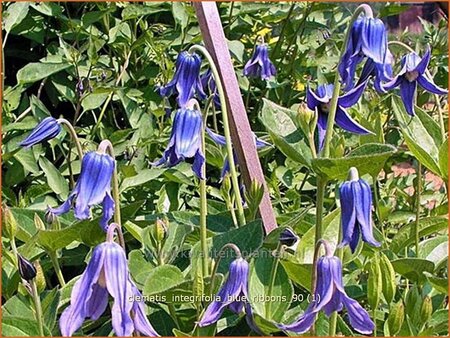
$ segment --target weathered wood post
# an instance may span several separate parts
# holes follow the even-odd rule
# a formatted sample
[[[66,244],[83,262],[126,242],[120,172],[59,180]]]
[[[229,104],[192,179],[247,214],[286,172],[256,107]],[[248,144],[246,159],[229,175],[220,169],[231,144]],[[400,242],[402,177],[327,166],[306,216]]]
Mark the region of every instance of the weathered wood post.
[[[249,188],[252,181],[255,180],[264,186],[264,195],[259,208],[259,213],[262,219],[266,233],[268,233],[277,227],[275,218],[268,191],[254,141],[242,96],[231,60],[231,57],[218,11],[216,2],[212,1],[208,2],[193,2],[196,12],[205,45],[215,62],[222,81],[227,102],[233,146],[238,158],[241,173],[243,177],[246,188]]]

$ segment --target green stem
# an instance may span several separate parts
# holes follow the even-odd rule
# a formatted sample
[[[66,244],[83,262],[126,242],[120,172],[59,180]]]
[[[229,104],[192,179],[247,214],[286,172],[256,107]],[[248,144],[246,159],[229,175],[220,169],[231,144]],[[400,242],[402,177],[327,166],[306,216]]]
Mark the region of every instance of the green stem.
[[[337,110],[338,99],[341,86],[340,79],[340,75],[337,69],[336,71],[334,81],[334,85],[332,98],[330,103],[329,110],[326,132],[324,141],[324,145],[322,153],[324,157],[329,157],[330,149],[330,141],[331,141],[336,112]],[[346,33],[340,55],[339,60],[339,65],[345,52],[350,35],[352,25],[363,11],[367,17],[374,17],[371,8],[365,4],[361,4],[355,11],[350,19],[349,28]]]
[[[47,252],[50,258],[55,271],[56,275],[61,286],[61,287],[65,286],[66,283],[63,276],[60,266],[59,261],[57,257],[56,252],[52,252],[50,251],[48,252]]]
[[[207,276],[209,271],[208,258],[207,231],[207,202],[206,179],[206,160],[205,163],[202,167],[202,175],[205,179],[200,179],[200,235],[202,254],[202,268],[203,276]],[[202,153],[205,154],[205,132],[203,127],[202,130],[201,135],[202,141]]]
[[[18,261],[17,256],[18,258],[18,252],[14,236],[12,236],[11,235],[10,240],[11,249],[13,252],[14,261],[17,268],[18,265]]]
[[[286,27],[288,22],[290,22],[290,18],[292,14],[296,4],[295,0],[290,7],[287,15],[285,19],[284,20],[283,25],[280,32],[277,43],[276,44],[273,50],[272,55],[274,58],[278,56],[278,51],[281,46],[283,39]]]
[[[382,221],[380,208],[379,201],[379,189],[377,180],[375,176],[372,177],[374,184],[373,182],[374,190],[374,203],[375,211],[381,232],[384,240],[384,244],[387,244],[387,238],[385,232],[384,226]]]
[[[283,245],[279,242],[277,247],[275,251],[275,258],[274,256],[275,261],[271,267],[270,280],[268,292],[268,296],[270,300],[272,294],[275,282],[278,267],[279,263],[279,259],[278,257],[282,246]],[[266,303],[266,314],[268,314],[269,318],[267,319],[271,319],[271,314],[270,310],[271,306],[271,302],[269,299]]]
[[[30,283],[32,290],[32,296],[34,301],[35,309],[35,315],[38,325],[39,332],[41,337],[44,337],[44,328],[42,310],[40,298],[37,288],[37,284],[34,278],[30,281]]]
[[[318,243],[322,237],[322,221],[323,209],[325,193],[325,188],[327,183],[325,179],[318,177],[317,180],[317,186],[316,209],[316,214],[315,235],[315,239],[314,243]],[[311,284],[311,288],[313,291],[315,284],[314,277]],[[318,257],[315,252],[313,260],[314,265]]]
[[[437,94],[433,94],[435,99],[435,104],[437,108],[438,114],[439,124],[441,131],[443,137],[445,137],[445,127],[443,113],[442,108],[440,102],[439,95]],[[409,52],[414,53],[415,53],[415,50],[411,48],[411,47],[400,41],[393,40],[395,41],[389,41],[388,44],[391,45],[396,45],[403,48],[404,49]],[[430,79],[432,78],[432,74],[430,73],[428,69],[425,69],[425,73]]]
[[[168,303],[167,305],[169,310],[169,312],[177,327],[177,329],[180,329],[180,326],[177,315],[176,314],[176,310],[173,304],[172,303]]]
[[[82,160],[83,156],[83,152],[81,144],[77,134],[72,124],[67,120],[63,118],[60,118],[56,121],[60,124],[62,124],[66,126],[71,136],[71,138],[75,143],[80,161]]]
[[[118,175],[117,161],[115,158],[114,149],[112,143],[108,140],[103,140],[98,147],[98,151],[102,152],[103,151],[108,153],[114,160],[114,168],[112,180],[112,195],[114,202],[114,221],[118,226],[117,230],[119,235],[119,239],[121,246],[125,249],[125,244],[122,231],[121,217],[120,200],[120,195]]]
[[[419,234],[420,218],[420,209],[421,203],[420,205],[421,185],[422,175],[421,170],[422,172],[422,166],[420,161],[417,161],[418,165],[417,170],[417,175],[416,180],[417,178],[416,193],[416,216],[414,229],[415,231],[415,243],[416,257],[419,257],[419,242],[420,238]]]
[[[233,153],[229,122],[228,119],[227,103],[226,102],[225,95],[222,83],[216,66],[211,56],[205,47],[197,45],[193,45],[189,50],[190,54],[191,52],[198,51],[204,55],[208,61],[210,65],[219,94],[222,112],[222,119],[224,131],[224,135],[226,140],[226,146],[228,159],[230,166],[230,171],[233,188],[234,196],[235,194],[236,203],[238,214],[239,225],[241,226],[246,223],[245,219],[244,210],[241,202],[242,200],[240,192],[239,185],[235,163]]]

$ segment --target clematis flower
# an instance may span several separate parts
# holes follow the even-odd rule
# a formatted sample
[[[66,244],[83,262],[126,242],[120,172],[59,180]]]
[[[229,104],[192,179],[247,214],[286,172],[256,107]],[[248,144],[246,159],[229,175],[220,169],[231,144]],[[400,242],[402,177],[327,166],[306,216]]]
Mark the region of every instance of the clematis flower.
[[[448,94],[448,91],[437,86],[425,73],[431,58],[431,52],[429,46],[426,52],[422,59],[416,53],[412,52],[402,57],[401,62],[402,68],[396,77],[394,77],[391,81],[384,85],[384,89],[389,90],[399,86],[400,88],[400,95],[406,110],[409,115],[414,116],[415,114],[414,108],[415,100],[415,95],[418,83],[423,89],[429,92],[440,95]]]
[[[111,309],[112,323],[113,330],[117,336],[132,336],[134,331],[149,336],[158,336],[146,316],[142,296],[130,278],[125,251],[122,247],[113,241],[114,230],[119,226],[113,222],[108,228],[106,241],[94,248],[91,258],[85,270],[72,289],[70,304],[63,312],[59,321],[60,329],[62,336],[70,336],[81,327],[85,319],[97,320],[105,311],[109,300],[109,294],[113,299],[113,305]]]
[[[387,33],[384,24],[380,19],[363,16],[356,20],[351,28],[349,39],[344,53],[338,68],[340,75],[346,91],[351,90],[354,86],[354,79],[357,65],[366,58],[373,62],[368,64],[375,68],[372,73],[376,75],[376,83],[380,81],[389,81],[390,79],[388,72],[389,63],[387,57],[388,50],[387,39]]]
[[[359,177],[357,169],[353,167],[349,170],[349,180],[343,183],[340,188],[341,216],[343,238],[339,246],[349,245],[353,253],[357,246],[361,236],[364,242],[376,247],[381,245],[373,236],[371,211],[372,203],[372,194],[371,189],[368,183]]]
[[[275,67],[269,58],[268,53],[268,45],[264,43],[256,44],[255,50],[250,60],[245,64],[244,69],[244,76],[249,77],[259,77],[263,80],[267,80],[276,75],[276,71]]]
[[[291,324],[286,325],[282,324],[277,324],[280,329],[294,332],[297,334],[302,334],[308,331],[314,323],[317,315],[319,311],[323,311],[328,317],[335,311],[339,312],[346,308],[350,324],[355,330],[362,334],[371,334],[374,329],[374,324],[366,310],[356,301],[348,296],[344,290],[342,274],[342,264],[339,258],[332,254],[328,244],[326,244],[326,255],[319,258],[317,262],[317,278],[315,295],[314,300],[308,307],[298,320]]]
[[[160,95],[167,97],[177,93],[177,101],[180,107],[185,107],[189,100],[193,98],[197,94],[200,99],[204,99],[206,95],[203,90],[200,78],[201,57],[194,53],[190,54],[189,52],[183,51],[177,56],[175,73],[172,80],[165,86],[160,87],[159,90]]]
[[[211,325],[219,320],[223,312],[228,307],[233,313],[240,314],[245,307],[246,320],[250,328],[257,333],[261,333],[254,322],[251,305],[248,301],[248,284],[249,264],[240,256],[230,264],[228,278],[217,294],[214,301],[209,304],[201,319],[198,323],[199,327]]]
[[[167,147],[163,154],[162,158],[152,165],[158,166],[164,164],[170,167],[174,166],[188,158],[194,158],[192,169],[199,179],[205,179],[202,174],[202,166],[204,165],[205,159],[201,149],[201,135],[203,127],[203,122],[201,113],[197,110],[192,108],[182,108],[177,110],[174,117],[170,139]]]
[[[47,117],[40,122],[24,140],[19,143],[19,145],[27,148],[37,144],[54,138],[60,133],[62,128],[59,122],[55,118],[51,117]]]
[[[18,259],[18,266],[19,274],[21,278],[28,282],[35,278],[37,274],[37,271],[34,265],[28,260],[21,255],[19,254],[17,255]]]
[[[109,221],[113,215],[114,211],[114,201],[111,195],[111,181],[115,165],[115,161],[110,155],[106,154],[103,141],[99,146],[97,151],[92,151],[85,154],[82,160],[80,175],[73,190],[69,195],[67,200],[60,206],[56,208],[49,207],[47,211],[48,215],[60,215],[66,213],[71,209],[75,201],[74,212],[76,218],[81,220],[91,218],[91,213],[90,208],[94,205],[102,203],[103,209],[103,215],[100,221],[101,226],[105,231]]]
[[[223,136],[214,132],[209,128],[205,128],[208,134],[215,143],[221,146],[226,146],[226,138]],[[255,134],[253,134],[255,142],[255,144],[257,149],[261,149],[268,146],[271,146],[271,144],[262,140],[258,138],[257,138]],[[223,179],[225,175],[229,172],[230,168],[228,158],[227,156],[224,161],[224,164],[221,173],[221,179]],[[233,155],[234,161],[237,165],[237,157],[235,152],[233,150]]]
[[[208,69],[207,71],[200,76],[201,81],[203,90],[206,92],[206,90],[208,90],[210,95],[213,95],[213,100],[216,107],[220,107],[220,99],[217,88],[216,83],[212,74],[211,69]]]
[[[317,127],[318,125],[319,146],[319,150],[321,150],[323,146],[323,142],[325,137],[328,118],[329,107],[333,92],[334,84],[326,84],[318,86],[315,92],[308,88],[306,97],[308,108],[313,111],[317,110],[318,116]],[[349,132],[359,134],[369,134],[371,132],[359,124],[348,114],[344,108],[348,108],[357,103],[363,92],[367,83],[366,81],[338,98],[338,103],[335,118],[335,123],[343,129]]]

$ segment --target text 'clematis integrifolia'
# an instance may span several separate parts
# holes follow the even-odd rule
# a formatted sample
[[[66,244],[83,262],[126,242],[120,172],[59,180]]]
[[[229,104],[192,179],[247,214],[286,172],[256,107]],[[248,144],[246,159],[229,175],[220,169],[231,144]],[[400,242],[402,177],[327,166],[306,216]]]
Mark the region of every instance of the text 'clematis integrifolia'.
[[[397,76],[383,86],[385,90],[390,90],[398,86],[400,87],[400,95],[406,110],[409,115],[414,116],[415,114],[414,108],[417,85],[418,84],[424,89],[429,92],[440,95],[447,94],[447,90],[439,87],[425,73],[431,58],[431,52],[429,46],[425,54],[421,59],[414,51],[402,57],[401,62],[402,67]]]
[[[40,122],[23,141],[20,142],[19,145],[25,147],[30,147],[37,144],[54,138],[60,133],[62,128],[59,122],[55,118],[51,117],[47,117]]]
[[[108,228],[106,241],[94,248],[91,258],[85,270],[72,289],[70,304],[63,312],[59,321],[59,325],[62,336],[70,336],[81,327],[85,319],[97,320],[105,311],[109,301],[109,294],[113,299],[113,305],[111,309],[112,325],[114,332],[117,336],[131,336],[135,333],[150,336],[158,336],[145,314],[145,305],[142,300],[142,296],[131,279],[129,273],[125,251],[121,246],[113,241],[113,236],[118,224],[112,223]]]
[[[339,258],[333,255],[327,243],[326,246],[326,255],[319,258],[317,262],[317,269],[316,267],[317,279],[314,300],[308,307],[298,320],[288,325],[278,324],[279,329],[295,332],[297,334],[302,334],[306,332],[311,328],[315,321],[319,311],[323,311],[329,317],[334,311],[341,312],[345,306],[348,314],[350,325],[357,331],[362,334],[371,334],[374,329],[374,324],[366,310],[356,301],[347,295],[343,285],[342,270],[342,264]]]
[[[255,48],[254,52],[250,60],[245,64],[244,69],[244,76],[249,77],[258,77],[263,80],[267,80],[276,75],[276,69],[275,67],[269,58],[268,51],[268,45],[263,42],[257,44]]]
[[[82,220],[87,219],[91,217],[91,207],[98,204],[102,204],[103,208],[103,215],[100,221],[101,226],[105,231],[109,221],[112,217],[114,212],[114,201],[111,195],[111,181],[115,165],[115,161],[110,155],[106,153],[105,147],[105,143],[110,141],[103,141],[99,146],[97,151],[93,151],[86,153],[83,157],[81,165],[81,171],[75,186],[65,202],[60,206],[56,208],[49,207],[47,211],[49,214],[60,215],[68,212],[72,207],[75,201],[74,212],[76,218]]]
[[[315,92],[308,88],[307,91],[307,105],[309,109],[315,111],[317,108],[318,118],[317,122],[319,142],[319,150],[322,149],[328,121],[328,114],[334,88],[333,84],[324,84],[318,86]],[[363,92],[367,83],[366,81],[338,98],[337,107],[335,118],[335,122],[338,126],[347,131],[358,134],[367,134],[371,132],[356,122],[347,112],[344,108],[348,108],[357,103]]]
[[[361,237],[363,241],[373,246],[378,247],[381,245],[373,236],[372,218],[371,214],[372,202],[372,194],[371,189],[368,183],[359,177],[357,169],[353,167],[349,170],[349,180],[343,183],[340,188],[341,220],[343,236],[340,246],[349,245],[352,252],[354,252]]]
[[[380,81],[386,81],[390,80],[390,59],[388,55],[387,33],[384,24],[380,19],[363,16],[355,21],[352,26],[346,48],[338,68],[340,75],[346,91],[351,90],[354,86],[354,79],[357,65],[366,57],[369,69],[366,70],[366,75],[371,74],[375,74],[375,83],[377,88],[381,90]]]
[[[205,158],[202,152],[202,142],[203,122],[201,113],[196,109],[189,107],[178,109],[174,117],[170,139],[166,149],[163,154],[162,158],[154,163],[152,164],[156,166],[165,164],[170,167],[172,167],[185,160],[185,159],[194,158],[192,169],[199,179],[204,179],[202,172],[202,168],[205,162]]]
[[[201,60],[200,56],[195,53],[191,53],[184,51],[177,56],[175,73],[172,80],[165,86],[159,87],[159,92],[161,96],[168,97],[176,93],[178,94],[177,101],[180,107],[185,107],[188,102],[197,94],[200,99],[204,99],[206,96],[203,90],[200,76]]]

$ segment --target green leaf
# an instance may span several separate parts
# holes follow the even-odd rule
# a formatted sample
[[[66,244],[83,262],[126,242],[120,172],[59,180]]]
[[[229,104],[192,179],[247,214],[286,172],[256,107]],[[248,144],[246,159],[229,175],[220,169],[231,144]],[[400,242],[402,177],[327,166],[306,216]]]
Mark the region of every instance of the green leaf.
[[[45,294],[45,295],[42,301],[42,309],[44,320],[44,325],[52,331],[56,323],[57,313],[59,303],[60,299],[60,291],[55,288],[49,292]]]
[[[391,303],[394,297],[396,289],[395,271],[389,259],[384,253],[380,253],[380,268],[382,283],[382,291],[387,304]]]
[[[13,316],[3,316],[2,321],[2,336],[29,336],[38,337],[40,336],[38,326],[36,320],[33,318],[24,318]],[[44,332],[47,337],[51,335],[48,329],[44,326]]]
[[[288,277],[282,265],[278,264],[272,290],[269,295],[272,270],[277,259],[273,257],[268,250],[261,249],[252,261],[250,265],[249,284],[249,295],[254,311],[267,320],[281,321],[291,302],[293,294],[293,288]]]
[[[143,294],[147,296],[155,295],[163,292],[171,288],[184,282],[184,278],[182,273],[177,267],[170,265],[162,265],[164,266],[159,266],[153,269],[148,273],[147,278],[145,282],[143,290]]]
[[[281,264],[282,264],[290,280],[299,285],[305,289],[310,292],[311,290],[312,265],[313,264],[301,264],[297,262],[289,260],[281,260]]]
[[[150,272],[154,267],[150,262],[145,259],[143,253],[139,250],[133,250],[128,254],[129,268],[130,272],[135,282],[139,288],[143,287],[146,281],[147,277]]]
[[[61,174],[59,170],[45,157],[39,157],[39,164],[43,171],[44,171],[45,177],[49,186],[56,194],[60,195],[62,199],[66,199],[69,193],[69,187],[67,182]]]
[[[395,271],[403,276],[408,279],[414,282],[420,283],[420,284],[426,281],[426,277],[423,272],[433,273],[435,266],[433,262],[427,260],[416,258],[402,258],[392,261],[393,266]]]
[[[125,178],[122,182],[120,186],[120,191],[123,192],[128,189],[133,187],[140,186],[159,177],[165,170],[166,169],[152,168],[150,169],[142,169],[144,170],[138,172],[137,175],[130,177]]]
[[[439,149],[443,142],[443,137],[437,123],[424,111],[418,107],[415,107],[416,116],[412,117],[406,113],[403,103],[399,97],[393,96],[392,101],[393,110],[400,127],[402,134],[409,149],[419,161],[436,174],[443,177],[439,164]]]
[[[423,241],[419,244],[419,255],[424,258],[434,263],[436,267],[437,267],[448,259],[448,236],[438,236],[436,237],[430,238]]]
[[[346,179],[349,170],[352,166],[358,169],[360,176],[367,174],[376,177],[383,168],[385,163],[397,150],[392,146],[383,144],[367,143],[355,149],[348,155],[342,158],[317,158],[312,160],[312,166],[314,170],[318,175],[331,179]]]
[[[154,2],[156,3],[149,2],[145,2],[142,4],[129,4],[124,8],[122,12],[122,16],[123,20],[133,19],[157,13],[160,13],[164,11],[170,11],[166,3]]]
[[[217,258],[217,256],[223,246],[228,243],[232,243],[238,246],[241,251],[243,256],[246,257],[255,251],[262,245],[263,239],[263,229],[261,220],[256,220],[236,229],[234,229],[222,234],[213,237],[212,242],[211,254],[212,258]],[[217,272],[222,273],[226,273],[231,262],[235,257],[232,255],[227,255],[221,259]]]
[[[378,255],[374,255],[370,262],[368,264],[368,271],[367,292],[367,296],[368,302],[372,309],[377,309],[381,296],[382,288],[382,278],[381,274],[380,263]]]
[[[48,250],[55,251],[63,248],[75,241],[83,242],[88,245],[96,245],[102,242],[104,239],[105,234],[98,224],[100,218],[96,218],[93,220],[87,220],[79,222],[75,222],[75,224],[60,230],[39,230],[37,237],[37,243]]]
[[[301,133],[294,123],[292,118],[295,116],[295,112],[289,109],[280,106],[264,98],[263,99],[263,105],[260,116],[261,121],[269,133],[275,145],[279,148],[281,152],[294,161],[304,165],[310,168],[312,156],[311,151],[306,141],[306,137]]]
[[[11,3],[3,14],[3,29],[8,33],[16,26],[21,23],[26,16],[28,12],[30,3],[28,2],[14,2],[16,3]]]
[[[327,240],[333,249],[337,246],[337,241],[339,229],[340,219],[340,209],[335,209],[330,213],[323,218],[322,227],[322,239]],[[308,264],[312,264],[313,260],[315,244],[315,227],[312,227],[304,234],[300,241],[296,251],[296,257],[299,263]]]
[[[181,27],[183,31],[187,26],[189,20],[189,16],[185,8],[185,4],[181,2],[172,2],[172,12],[175,20]]]
[[[17,72],[17,80],[19,84],[33,83],[43,79],[51,75],[59,72],[70,67],[71,65],[67,63],[42,63],[39,62],[35,63],[30,63],[28,64]]]
[[[40,171],[36,160],[32,149],[25,149],[23,148],[14,154],[14,158],[22,165],[24,169],[34,174],[38,174]]]
[[[449,151],[450,151],[449,147],[448,138],[444,142],[439,149],[439,161],[440,171],[442,175],[442,178],[446,181],[448,181],[448,163]]]
[[[434,216],[420,219],[419,226],[419,236],[424,237],[435,234],[448,228],[448,216]],[[411,224],[407,224],[402,227],[394,237],[390,245],[390,249],[395,253],[399,253],[399,252],[413,243],[415,238],[414,231],[414,226]]]
[[[51,116],[51,114],[41,100],[34,95],[32,95],[30,99],[30,106],[32,110],[34,116],[39,119],[43,119],[47,117]]]
[[[110,89],[96,89],[91,93],[84,98],[81,104],[81,107],[82,105],[84,111],[91,110],[98,108],[104,103],[109,95],[110,95],[111,91]]]

